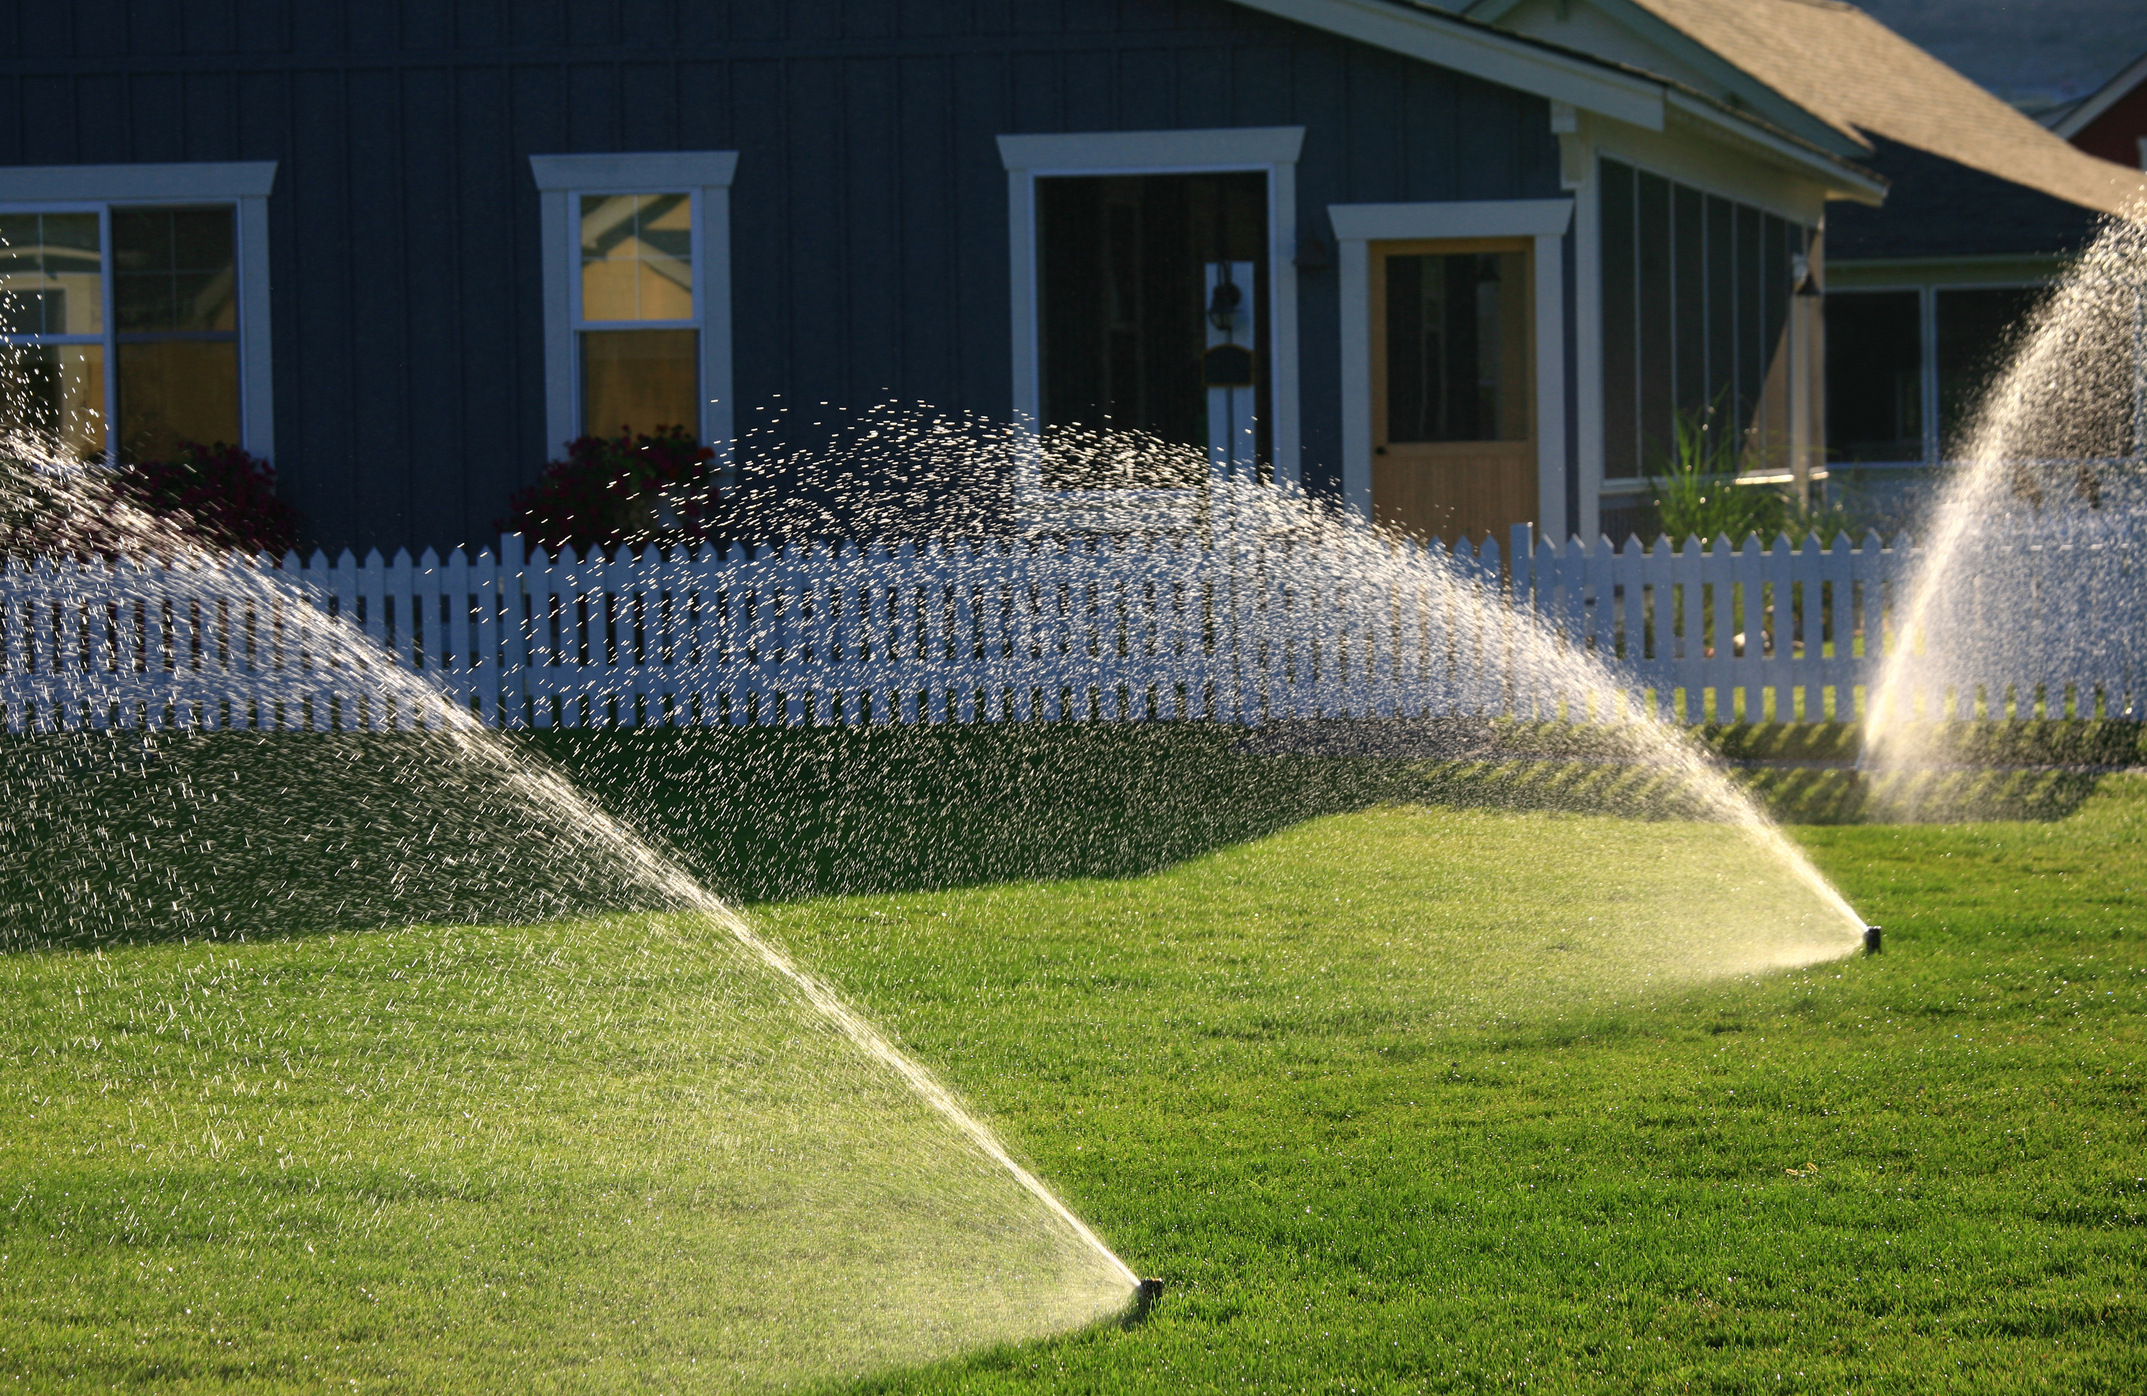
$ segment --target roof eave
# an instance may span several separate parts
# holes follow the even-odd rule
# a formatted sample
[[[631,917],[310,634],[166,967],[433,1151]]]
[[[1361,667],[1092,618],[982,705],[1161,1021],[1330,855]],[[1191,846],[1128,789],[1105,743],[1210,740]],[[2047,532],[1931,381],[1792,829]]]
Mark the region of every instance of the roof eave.
[[[1392,0],[1234,0],[1247,8],[1536,95],[1650,130],[1661,130],[1663,123],[1663,90],[1661,80],[1444,12],[1426,10]]]
[[[1827,198],[1848,200],[1876,207],[1882,205],[1890,185],[1885,178],[1795,135],[1775,128],[1703,95],[1674,86],[1664,93],[1666,110],[1707,129],[1716,138],[1752,150],[1807,177],[1825,188]]]
[[[2147,79],[2147,54],[2142,54],[2117,75],[2074,106],[2063,118],[2048,129],[2069,141]]]
[[[1837,125],[1771,87],[1722,54],[1632,0],[1591,0],[1595,7],[1648,43],[1670,52],[1733,92],[1772,123],[1834,154],[1851,158],[1870,153],[1858,132]],[[1466,18],[1495,25],[1522,0],[1478,0],[1464,9]]]

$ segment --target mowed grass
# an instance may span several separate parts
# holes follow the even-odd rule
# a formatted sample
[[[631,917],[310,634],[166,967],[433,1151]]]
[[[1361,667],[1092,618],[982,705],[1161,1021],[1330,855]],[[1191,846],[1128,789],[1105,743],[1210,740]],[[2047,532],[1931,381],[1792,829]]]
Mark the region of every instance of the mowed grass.
[[[914,1093],[862,1056],[702,917],[645,915],[527,927],[436,926],[236,944],[170,944],[9,956],[0,970],[0,1390],[406,1390],[702,1390],[783,1385],[1063,1330],[1119,1310],[1127,1289],[996,1164],[968,1149]]]
[[[1482,781],[1294,778],[1261,810],[1227,779],[1200,786],[1150,753],[1136,771],[1171,826],[1118,807],[1062,862],[1113,876],[932,885],[1054,843],[1032,802],[978,799],[954,821],[990,858],[935,855],[915,805],[814,814],[804,875],[856,883],[844,858],[891,846],[918,870],[884,891],[755,904],[748,913],[966,1095],[1118,1251],[1169,1288],[1149,1318],[818,1385],[865,1390],[2137,1390],[2147,1387],[2140,1300],[2147,1144],[2138,1098],[2147,781],[2105,776],[2039,822],[1799,829],[1796,834],[1867,916],[1888,926],[1888,954],[1769,970],[1782,953],[1816,954],[1806,913],[1766,914],[1778,878],[1716,829],[1427,797]],[[785,1269],[781,1237],[801,1219],[753,1206],[801,1168],[871,1173],[871,1148],[805,1144],[768,1163],[719,1102],[757,1080],[801,1091],[800,1075],[768,1072],[787,1036],[764,1004],[748,1048],[709,1027],[750,984],[667,950],[656,973],[617,954],[648,934],[630,920],[573,927],[432,929],[10,954],[0,1008],[0,1389],[721,1389],[742,1377],[811,1380],[810,1367],[742,1363],[723,1323],[779,1344],[872,1259],[870,1198],[820,1226],[855,1242]],[[176,988],[256,1031],[174,1041],[151,1018]],[[264,1040],[283,1027],[317,1054],[303,1109],[272,1097],[302,1084]],[[316,994],[306,1013],[268,1014],[259,979]],[[149,1079],[168,1095],[169,1124],[126,1108]],[[892,1307],[982,1303],[913,1285]],[[225,1112],[282,1126],[207,1138]],[[1090,767],[1083,800],[1107,807],[1112,771]]]
[[[1135,1267],[1168,1283],[1150,1322],[883,1378],[871,1390],[2139,1391],[2147,1388],[2147,1120],[2143,1122],[2147,781],[2122,776],[2061,822],[1799,830],[1817,860],[1888,935],[1885,955],[1640,993],[1617,978],[1540,985],[1513,971],[1520,955],[1441,954],[1438,929],[1468,915],[1459,882],[1497,919],[1507,878],[1551,903],[1618,879],[1569,856],[1592,821],[1391,809],[1333,817],[1148,878],[767,907],[760,916],[981,1103]],[[1455,823],[1490,817],[1526,829],[1486,862],[1456,849]],[[1506,927],[1552,965],[1550,920]]]

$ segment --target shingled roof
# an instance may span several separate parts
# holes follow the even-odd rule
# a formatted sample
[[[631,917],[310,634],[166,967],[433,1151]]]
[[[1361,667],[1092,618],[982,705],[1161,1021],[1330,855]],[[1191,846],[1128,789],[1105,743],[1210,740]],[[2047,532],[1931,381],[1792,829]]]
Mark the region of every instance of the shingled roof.
[[[1856,7],[1836,0],[1626,0],[1673,27],[1844,134],[1863,139],[1874,135],[2097,212],[2140,216],[2147,187],[2139,174],[2085,154]]]

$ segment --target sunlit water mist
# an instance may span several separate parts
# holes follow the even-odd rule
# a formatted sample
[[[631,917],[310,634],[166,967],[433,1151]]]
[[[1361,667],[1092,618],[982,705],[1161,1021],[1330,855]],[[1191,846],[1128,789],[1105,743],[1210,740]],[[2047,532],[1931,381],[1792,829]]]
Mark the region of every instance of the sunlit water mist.
[[[810,456],[765,449],[742,481],[738,519],[757,536],[822,537],[830,531],[873,534],[924,514],[941,533],[994,536],[1005,549],[1076,534],[1125,537],[1164,532],[1205,545],[1143,558],[1148,582],[1219,613],[1227,593],[1255,587],[1280,595],[1288,569],[1320,577],[1319,604],[1346,608],[1370,641],[1360,662],[1416,670],[1393,687],[1390,708],[1326,710],[1321,717],[1479,714],[1509,711],[1515,693],[1592,693],[1589,722],[1593,754],[1643,764],[1663,773],[1648,802],[1733,831],[1753,849],[1755,863],[1797,890],[1743,924],[1720,924],[1704,940],[1717,952],[1746,936],[1759,965],[1802,963],[1846,952],[1861,943],[1862,920],[1742,788],[1733,783],[1704,749],[1630,699],[1629,688],[1593,653],[1573,649],[1509,605],[1488,577],[1295,490],[1214,476],[1203,452],[1136,433],[1048,428],[1041,439],[984,418],[890,405],[855,414],[833,407],[772,412],[747,431],[744,445],[796,435],[800,422],[835,439],[834,447]],[[1054,553],[1047,542],[1026,564],[1038,594],[1093,595],[1095,565],[1080,548]],[[1436,617],[1447,648],[1412,661],[1407,640],[1383,652],[1378,632],[1407,630],[1406,609]],[[1305,644],[1284,604],[1263,614],[1238,646],[1278,653]],[[1165,669],[1151,675],[1160,702],[1175,685],[1189,715],[1201,715],[1197,683]],[[998,554],[989,550],[967,562],[988,590],[996,581]],[[833,492],[787,492],[785,487],[811,479],[834,481]],[[1610,798],[1599,812],[1638,814]],[[1273,712],[1209,713],[1257,721]]]
[[[143,732],[49,732],[6,740],[0,762],[14,861],[0,887],[14,1003],[80,1013],[79,1031],[24,1047],[50,1101],[12,1148],[34,1224],[88,1241],[75,1292],[51,1300],[102,1313],[186,1298],[187,1246],[236,1246],[261,1256],[258,1285],[299,1294],[284,1361],[335,1296],[379,1303],[388,1343],[349,1371],[481,1385],[617,1362],[653,1386],[775,1383],[863,1371],[1067,1329],[1122,1308],[1132,1274],[975,1116],[872,1024],[729,909],[668,846],[641,836],[512,736],[491,731],[308,603],[274,569],[227,565],[213,588],[278,616],[313,665],[367,675],[372,730],[184,736],[159,725],[214,711],[215,694],[175,669],[171,706]],[[852,479],[835,507],[745,485],[771,535],[887,529],[927,505],[939,527],[1024,547],[1040,532],[1170,530],[1201,545],[1156,555],[1147,583],[1197,598],[1246,581],[1243,539],[1262,540],[1262,565],[1312,568],[1372,615],[1406,592],[1477,638],[1413,687],[1412,714],[1499,711],[1506,685],[1597,693],[1589,749],[1654,773],[1643,799],[1600,798],[1584,831],[1502,821],[1500,849],[1541,842],[1530,876],[1614,887],[1616,914],[1590,933],[1586,992],[1803,965],[1852,952],[1862,927],[1852,909],[1702,750],[1630,702],[1594,656],[1561,647],[1470,570],[1268,486],[1208,486],[1200,458],[1134,436],[1054,440],[1044,452],[986,422],[889,411],[842,423],[824,465],[784,456],[762,478]],[[119,507],[88,474],[17,473],[12,512],[55,530],[55,545],[162,559],[187,552],[184,530]],[[752,825],[785,805],[786,773],[718,768],[622,782],[706,830]],[[296,712],[309,700],[304,672],[260,675],[255,710]],[[1068,595],[1089,584],[1090,554],[1062,548]],[[61,1155],[111,1169],[37,1182]],[[457,1207],[445,1238],[418,1246],[442,1198]],[[1282,614],[1260,644],[1296,643]],[[1072,497],[1085,512],[1028,525]],[[1098,809],[1132,803],[1125,789],[1099,793]],[[603,1090],[575,1072],[604,1062]]]
[[[2003,718],[2140,718],[2147,713],[2147,569],[2147,472],[2147,207],[2108,221],[2095,242],[2015,332],[2009,354],[1984,389],[1957,460],[1917,529],[1918,564],[1895,604],[1888,653],[1866,713],[1862,768],[1875,773],[1947,764],[1948,721]]]
[[[7,740],[0,766],[11,836],[5,912],[17,1009],[36,1002],[55,974],[70,981],[98,1031],[60,1044],[10,1037],[128,1100],[108,1202],[72,1225],[141,1247],[195,1236],[284,1255],[269,1287],[354,1291],[406,1314],[445,1303],[451,1312],[417,1318],[410,1341],[350,1366],[371,1376],[455,1369],[474,1384],[611,1363],[656,1386],[779,1383],[880,1368],[1073,1328],[1124,1307],[1136,1278],[941,1082],[668,857],[594,804],[566,778],[378,656],[358,630],[295,600],[274,570],[219,567],[217,594],[283,617],[286,640],[320,665],[365,671],[391,734],[265,737],[275,754],[238,765],[152,733],[37,735]],[[143,559],[185,557],[186,531],[116,501],[98,476],[49,465],[14,473],[10,513],[56,524],[63,541]],[[394,1214],[474,1191],[503,1193],[484,1232],[428,1260],[396,1254]],[[314,1182],[335,1168],[377,1177],[359,1190],[370,1207],[294,1207],[284,1198],[295,1169]],[[622,1056],[616,1100],[555,1099],[574,1050]],[[327,1128],[316,1112],[275,1108],[327,1090],[370,1103]],[[330,960],[293,935],[401,926],[358,938]],[[523,1305],[470,1313],[460,1287],[522,1292]],[[35,1158],[22,1170],[25,1198],[55,1207],[79,1190],[39,1185]],[[517,1325],[565,1323],[576,1341],[527,1347]],[[240,1103],[217,1106],[177,1086],[224,1082]],[[614,1259],[562,1262],[561,1234]],[[145,941],[201,950],[159,960]]]

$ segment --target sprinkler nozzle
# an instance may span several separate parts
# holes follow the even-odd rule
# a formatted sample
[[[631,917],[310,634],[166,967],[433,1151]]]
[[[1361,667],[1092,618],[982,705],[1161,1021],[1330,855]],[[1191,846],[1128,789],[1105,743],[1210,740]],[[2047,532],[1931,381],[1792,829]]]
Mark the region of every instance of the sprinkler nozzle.
[[[1144,1317],[1160,1299],[1163,1291],[1163,1279],[1150,1277],[1139,1280],[1135,1294],[1133,1312],[1136,1317]]]
[[[1882,953],[1882,927],[1875,925],[1864,928],[1863,939],[1864,950],[1867,955],[1877,955]]]

